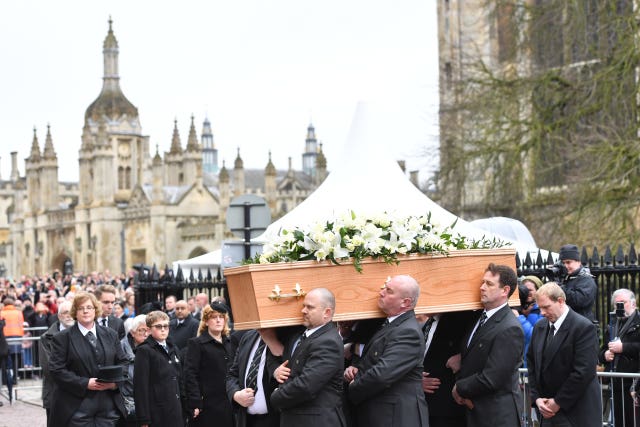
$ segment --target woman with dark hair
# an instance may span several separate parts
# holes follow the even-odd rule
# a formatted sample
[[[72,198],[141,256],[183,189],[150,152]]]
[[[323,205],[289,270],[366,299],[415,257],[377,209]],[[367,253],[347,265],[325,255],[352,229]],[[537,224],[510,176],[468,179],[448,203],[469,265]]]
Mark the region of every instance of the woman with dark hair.
[[[185,366],[185,378],[187,398],[187,405],[190,417],[190,426],[208,426],[233,427],[233,417],[232,406],[226,395],[226,374],[234,359],[236,348],[230,339],[228,307],[223,302],[216,302],[209,306],[205,306],[203,310],[197,337],[190,339],[188,343]]]

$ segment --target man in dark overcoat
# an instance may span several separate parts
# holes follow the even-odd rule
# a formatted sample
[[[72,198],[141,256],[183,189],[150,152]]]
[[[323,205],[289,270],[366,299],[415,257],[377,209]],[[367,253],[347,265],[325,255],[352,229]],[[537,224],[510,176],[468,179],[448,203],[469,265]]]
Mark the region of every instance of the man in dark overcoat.
[[[316,288],[307,293],[304,299],[302,311],[304,324],[307,328],[299,338],[292,339],[286,346],[283,357],[286,361],[274,370],[274,376],[279,385],[271,394],[271,404],[280,411],[280,427],[336,427],[345,426],[346,422],[342,409],[342,373],[344,365],[342,340],[332,320],[335,310],[335,298],[332,292],[324,288]]]
[[[355,405],[357,426],[382,427],[390,426],[417,427],[428,427],[428,411],[422,387],[423,360],[425,347],[424,336],[416,320],[414,309],[420,293],[420,288],[416,280],[409,276],[402,275],[393,277],[385,283],[380,292],[378,305],[388,318],[381,329],[374,334],[364,348],[360,360],[345,370],[344,378],[349,384],[349,398]]]

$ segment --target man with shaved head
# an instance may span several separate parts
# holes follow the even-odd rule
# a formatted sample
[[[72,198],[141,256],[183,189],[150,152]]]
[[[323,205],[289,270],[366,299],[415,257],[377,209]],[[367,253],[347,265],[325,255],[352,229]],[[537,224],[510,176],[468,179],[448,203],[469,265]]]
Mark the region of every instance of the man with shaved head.
[[[175,318],[170,320],[170,324],[169,337],[178,348],[181,351],[186,351],[188,340],[196,336],[197,334],[199,323],[190,313],[187,302],[183,300],[180,300],[175,303]]]
[[[416,319],[414,309],[420,294],[420,288],[416,280],[405,274],[390,279],[383,285],[379,294],[378,305],[388,318],[381,329],[377,331],[365,346],[360,360],[345,370],[344,378],[349,384],[349,398],[355,405],[356,418],[358,426],[384,427],[392,425],[407,427],[428,427],[428,410],[422,387],[423,360],[425,347],[424,336]]]
[[[307,329],[300,336],[296,336],[286,347],[283,354],[284,363],[278,366],[273,375],[279,385],[271,395],[271,405],[280,411],[280,427],[345,426],[346,423],[342,409],[342,390],[343,350],[342,340],[332,319],[335,312],[335,296],[326,288],[317,288],[308,292],[304,299],[302,310],[303,322]],[[253,403],[252,399],[248,404]]]

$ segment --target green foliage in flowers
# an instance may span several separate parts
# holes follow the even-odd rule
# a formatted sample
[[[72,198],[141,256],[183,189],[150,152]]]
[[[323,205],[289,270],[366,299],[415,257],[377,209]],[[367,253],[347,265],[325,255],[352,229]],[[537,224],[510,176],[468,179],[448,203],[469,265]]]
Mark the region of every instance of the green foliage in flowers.
[[[430,213],[424,216],[413,216],[401,218],[386,214],[370,217],[357,216],[353,211],[338,218],[313,224],[307,228],[282,229],[275,240],[265,245],[262,253],[247,263],[267,263],[312,260],[322,261],[329,260],[338,265],[340,260],[352,262],[357,271],[362,271],[361,261],[368,257],[383,259],[387,263],[399,263],[398,256],[409,254],[448,254],[450,250],[463,249],[487,249],[507,246],[509,244],[497,239],[470,239],[454,232],[455,223],[444,228],[432,223]]]

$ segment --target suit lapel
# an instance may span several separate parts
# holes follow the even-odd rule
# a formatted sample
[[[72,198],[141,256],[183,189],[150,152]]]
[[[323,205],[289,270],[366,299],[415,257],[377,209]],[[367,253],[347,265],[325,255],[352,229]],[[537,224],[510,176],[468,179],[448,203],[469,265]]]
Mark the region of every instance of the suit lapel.
[[[387,325],[378,329],[374,334],[369,341],[365,346],[361,357],[364,357],[370,348],[378,341],[386,336],[392,329],[397,327],[405,321],[410,317],[415,315],[413,309],[402,314]]]
[[[74,349],[74,350],[79,356],[87,372],[90,376],[94,376],[94,369],[96,366],[95,355],[91,353],[87,339],[83,336],[76,323],[75,325],[71,327],[69,334],[70,344]]]
[[[507,305],[493,314],[491,317],[486,320],[482,327],[478,328],[472,336],[467,349],[469,352],[474,347],[481,338],[491,332],[491,330],[495,328],[496,324],[500,322],[504,318],[505,314],[505,309],[510,311],[510,307]]]
[[[544,348],[543,366],[543,370],[547,368],[565,340],[566,340],[569,332],[572,328],[575,314],[571,309],[567,315],[567,316],[559,329],[556,331],[554,336],[550,343],[547,343],[545,350]],[[543,336],[546,336],[547,328],[543,332]],[[540,346],[544,346],[544,337]],[[548,321],[547,326],[548,328]]]

